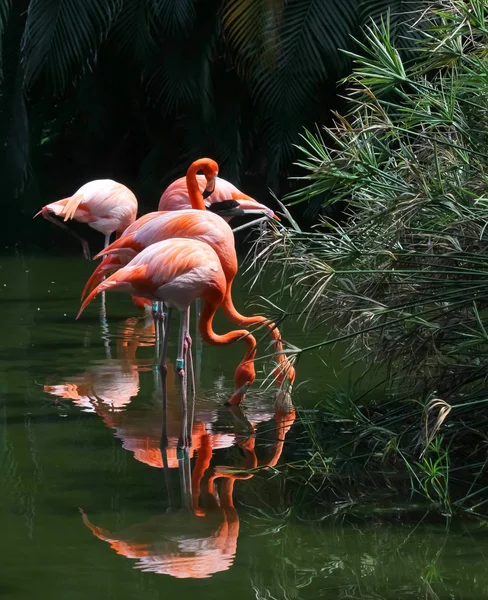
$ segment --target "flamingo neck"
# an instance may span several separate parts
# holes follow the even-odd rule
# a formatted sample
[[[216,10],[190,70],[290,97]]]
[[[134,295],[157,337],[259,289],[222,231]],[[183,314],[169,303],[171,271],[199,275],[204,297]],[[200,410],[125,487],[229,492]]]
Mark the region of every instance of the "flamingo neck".
[[[212,345],[226,345],[242,339],[246,345],[247,349],[245,360],[253,360],[256,348],[256,340],[248,331],[243,329],[239,330],[234,330],[222,335],[217,334],[213,330],[213,319],[219,304],[208,299],[205,299],[199,322],[199,331],[204,341]]]
[[[275,414],[275,418],[277,426],[276,433],[276,441],[273,447],[273,451],[271,457],[266,463],[266,467],[275,467],[281,456],[283,450],[285,438],[295,420],[296,414],[293,406],[290,411],[285,411],[277,409]]]
[[[187,188],[192,208],[198,210],[206,210],[204,199],[199,187],[197,177],[196,178],[197,173],[202,167],[206,162],[199,160],[191,164],[187,172],[186,177]]]
[[[281,335],[279,330],[275,323],[263,316],[258,316],[246,317],[238,312],[233,303],[231,292],[231,283],[227,289],[226,295],[222,304],[222,308],[225,315],[233,322],[241,326],[263,325],[267,327],[273,340],[276,352],[275,357],[278,366],[275,373],[280,383],[286,374],[293,384],[295,377],[295,369],[283,351],[283,347]]]

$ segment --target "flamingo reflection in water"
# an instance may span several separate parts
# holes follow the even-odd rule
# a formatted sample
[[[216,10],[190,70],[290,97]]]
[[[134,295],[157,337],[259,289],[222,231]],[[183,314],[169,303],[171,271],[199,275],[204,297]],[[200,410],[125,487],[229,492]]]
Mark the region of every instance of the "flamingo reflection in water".
[[[239,531],[239,518],[232,498],[236,481],[250,479],[254,474],[244,471],[260,466],[255,449],[255,425],[270,421],[274,415],[260,403],[249,402],[246,406],[247,419],[238,407],[224,408],[220,399],[213,401],[197,397],[192,421],[189,453],[178,459],[177,444],[181,426],[181,409],[173,369],[167,368],[168,400],[162,407],[159,400],[149,409],[125,408],[139,390],[139,376],[135,358],[137,346],[154,344],[154,328],[152,320],[147,328],[137,329],[137,319],[128,319],[124,326],[124,335],[117,340],[118,361],[110,359],[62,385],[45,387],[45,392],[72,399],[75,404],[100,416],[138,461],[163,470],[167,483],[169,511],[120,532],[112,533],[91,523],[87,515],[82,511],[83,521],[96,537],[109,543],[117,553],[138,561],[134,568],[181,578],[205,578],[230,568],[234,562]],[[282,393],[281,382],[277,381],[279,388],[274,416],[276,424],[276,440],[267,459],[261,466],[274,466],[280,458],[285,437],[295,419],[295,413],[288,394]],[[235,467],[212,465],[213,452],[235,445],[240,448],[244,456],[243,462]],[[172,502],[169,472],[176,467],[179,471],[180,487],[180,503]],[[233,417],[234,432],[219,426],[220,417]],[[170,508],[177,504],[182,506],[176,510]]]
[[[60,398],[69,399],[85,412],[96,412],[96,407],[104,405],[108,411],[123,411],[134,397],[138,395],[140,387],[139,372],[151,369],[152,360],[136,361],[135,356],[137,348],[144,346],[155,346],[155,333],[154,322],[150,319],[128,318],[123,324],[121,330],[115,338],[116,352],[117,358],[109,358],[94,362],[83,372],[70,377],[61,384],[49,385],[44,385],[44,391]]]
[[[233,501],[235,481],[253,478],[253,473],[244,470],[276,465],[281,455],[285,437],[295,420],[295,409],[291,406],[277,405],[275,413],[276,429],[276,439],[269,457],[260,466],[255,449],[255,429],[246,418],[239,407],[232,407],[236,433],[234,439],[244,455],[242,463],[233,468],[211,465],[215,439],[208,432],[201,435],[192,474],[190,474],[191,461],[187,456],[177,462],[180,472],[181,509],[170,511],[118,532],[113,533],[92,523],[82,510],[83,522],[97,538],[107,542],[119,554],[138,561],[134,567],[143,571],[170,575],[176,578],[206,578],[231,567],[235,557],[239,532],[239,517]],[[217,481],[221,484],[217,493]]]

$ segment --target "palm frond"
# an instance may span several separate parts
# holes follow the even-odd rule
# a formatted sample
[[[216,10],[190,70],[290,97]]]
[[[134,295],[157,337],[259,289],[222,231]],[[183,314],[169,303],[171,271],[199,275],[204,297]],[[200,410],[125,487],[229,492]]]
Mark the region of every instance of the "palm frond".
[[[429,3],[428,0],[361,0],[359,8],[359,19],[362,26],[371,24],[371,20],[378,26],[388,19],[391,29],[391,43],[398,48],[407,47],[411,48],[414,40],[418,38],[417,29],[413,27],[417,23],[422,10],[428,7]]]
[[[272,68],[276,63],[279,40],[280,26],[284,8],[285,0],[227,0],[224,4],[222,22],[229,46],[237,55],[239,66],[244,68],[249,67],[251,62],[257,59],[262,61]]]
[[[22,43],[23,65],[25,76],[25,86],[29,89],[44,73],[54,90],[63,91],[69,84],[86,70],[92,68],[96,59],[96,53],[112,22],[120,7],[118,0],[85,0],[81,3],[74,0],[30,0]]]
[[[131,61],[135,61],[140,68],[144,67],[154,54],[157,47],[157,27],[156,29],[157,15],[154,5],[146,0],[124,0],[123,4],[116,18],[110,31],[110,40],[114,43],[117,54],[121,53],[127,56]]]
[[[194,24],[196,13],[194,0],[149,0],[153,7],[153,11],[161,26],[163,32],[175,35],[182,31],[189,35]]]
[[[350,33],[354,30],[356,22],[356,0],[346,0],[342,2],[324,3],[319,0],[292,0],[286,4],[280,24],[278,43],[278,58],[275,67],[271,68],[258,60],[254,63],[250,79],[255,96],[260,99],[269,111],[300,110],[311,100],[317,97],[321,83],[326,79],[335,79],[346,71],[349,60],[338,49],[351,46]]]
[[[3,37],[6,26],[9,13],[11,6],[11,0],[0,0],[0,84],[3,78],[3,58],[2,47]]]

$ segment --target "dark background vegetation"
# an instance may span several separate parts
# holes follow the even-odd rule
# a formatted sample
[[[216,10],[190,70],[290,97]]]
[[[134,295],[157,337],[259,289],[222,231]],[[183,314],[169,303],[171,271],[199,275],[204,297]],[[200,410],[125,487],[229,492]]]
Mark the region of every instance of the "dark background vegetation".
[[[302,129],[329,122],[332,108],[338,108],[337,81],[351,70],[350,59],[337,49],[352,48],[363,24],[371,18],[378,20],[389,10],[398,36],[413,3],[399,0],[0,0],[1,69],[0,122],[0,168],[2,188],[2,238],[4,246],[51,247],[54,243],[78,251],[77,243],[63,235],[52,236],[52,227],[30,219],[44,203],[68,196],[87,180],[110,177],[129,186],[139,198],[141,213],[156,209],[160,194],[173,179],[182,175],[191,161],[206,154],[219,161],[222,175],[261,201],[272,204],[268,186],[280,195],[290,190],[289,176],[296,174],[293,164]],[[301,220],[313,220],[320,208],[320,198],[312,205],[299,206]]]

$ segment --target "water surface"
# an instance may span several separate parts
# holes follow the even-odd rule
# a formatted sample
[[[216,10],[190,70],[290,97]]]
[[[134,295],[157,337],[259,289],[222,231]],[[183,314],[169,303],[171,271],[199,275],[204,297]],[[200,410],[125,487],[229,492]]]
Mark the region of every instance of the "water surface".
[[[0,599],[146,598],[193,597],[246,599],[317,598],[487,598],[488,590],[486,529],[475,522],[446,525],[444,520],[395,508],[359,519],[319,519],[322,508],[310,512],[314,519],[304,519],[303,494],[278,474],[274,467],[308,452],[298,418],[310,411],[328,386],[346,386],[350,373],[341,367],[342,353],[301,358],[293,402],[300,409],[297,416],[293,407],[275,409],[275,389],[264,389],[257,381],[240,412],[223,406],[232,390],[233,372],[244,351],[238,344],[227,348],[203,347],[190,461],[179,461],[175,446],[180,424],[178,387],[170,368],[168,419],[169,449],[164,457],[160,449],[162,414],[157,374],[154,369],[154,330],[124,295],[107,295],[108,325],[101,327],[97,305],[75,322],[80,291],[93,266],[77,257],[65,258],[8,257],[0,259],[0,297],[2,324],[0,375],[0,529],[2,533]],[[319,331],[307,337],[287,322],[284,337],[297,346],[315,343],[325,334]],[[235,285],[236,306],[250,314],[248,290]],[[258,379],[263,380],[270,363],[260,362]],[[230,326],[221,317],[214,328],[222,333]],[[170,343],[169,355],[174,362],[175,340]],[[264,339],[260,346],[261,356],[268,351]],[[183,494],[190,484],[194,494]]]

